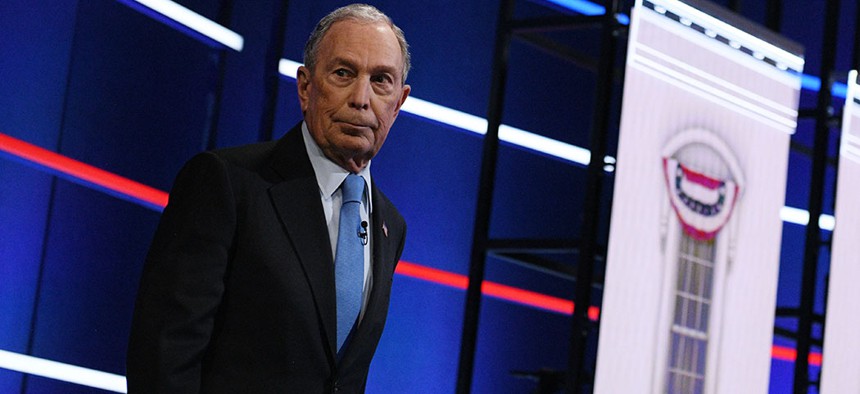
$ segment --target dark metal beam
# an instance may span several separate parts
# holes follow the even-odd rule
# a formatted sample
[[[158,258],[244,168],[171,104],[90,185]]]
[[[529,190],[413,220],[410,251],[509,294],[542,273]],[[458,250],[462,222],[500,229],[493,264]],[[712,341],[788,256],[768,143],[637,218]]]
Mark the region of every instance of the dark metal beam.
[[[781,29],[782,9],[783,7],[782,0],[767,0],[765,18],[765,26],[771,30],[778,33]]]
[[[597,59],[580,53],[574,50],[570,47],[559,43],[553,40],[539,34],[529,33],[522,33],[516,36],[522,41],[542,51],[551,55],[556,56],[577,66],[596,73],[598,65]]]
[[[796,331],[780,327],[774,327],[774,334],[785,338],[792,339],[797,339],[797,333]],[[823,339],[816,339],[814,338],[810,340],[811,344],[818,347],[823,347]]]
[[[854,32],[854,41],[853,43],[851,67],[852,69],[856,70],[860,69],[860,4],[858,4],[855,9]]]
[[[740,0],[729,0],[727,5],[729,9],[737,13],[741,12],[742,5],[742,1]]]
[[[577,253],[581,244],[580,240],[570,239],[512,239],[506,238],[504,239],[489,239],[487,242],[487,248],[493,251],[516,252],[551,253]]]
[[[480,180],[473,233],[473,240],[470,259],[469,280],[467,291],[456,390],[457,394],[468,394],[471,390],[480,311],[481,287],[484,277],[491,211],[499,142],[498,132],[502,120],[511,35],[509,24],[513,17],[514,0],[501,0],[496,32],[492,74],[487,117],[488,123],[487,132],[484,136]]]
[[[801,314],[799,308],[783,307],[777,307],[775,315],[777,317],[797,317]],[[824,315],[820,314],[813,314],[813,322],[819,324],[824,324]]]
[[[841,125],[841,121],[842,119],[841,114],[836,114],[834,108],[829,108],[828,113],[827,123],[829,127],[835,128],[839,128]],[[803,119],[803,118],[810,119],[816,119],[818,115],[818,108],[802,108],[798,110],[798,118]]]
[[[817,268],[821,243],[821,236],[818,221],[822,211],[824,187],[826,176],[829,137],[830,131],[829,121],[832,111],[832,101],[831,90],[833,82],[833,71],[835,67],[840,0],[828,0],[826,3],[822,57],[820,73],[821,87],[818,93],[816,121],[808,211],[810,220],[806,228],[803,270],[797,336],[797,357],[795,362],[793,387],[795,394],[806,394],[809,388],[809,371],[808,356],[810,351],[817,278]]]
[[[596,15],[592,16],[586,15],[564,15],[558,16],[523,19],[512,21],[510,25],[515,34],[530,32],[541,32],[587,28],[598,28],[602,22],[602,15]]]
[[[532,270],[541,272],[571,281],[575,281],[576,275],[576,268],[571,265],[544,258],[538,255],[526,253],[498,252],[490,252],[492,256],[511,263],[523,266]]]
[[[790,150],[801,154],[809,157],[813,157],[813,149],[803,144],[793,140],[790,143]],[[837,156],[828,156],[827,160],[827,164],[832,167],[837,168],[837,162],[838,164]],[[831,125],[831,127],[840,127],[837,125]]]
[[[577,267],[577,278],[574,299],[577,306],[573,313],[566,392],[571,393],[581,393],[584,387],[593,380],[592,376],[584,371],[589,332],[594,326],[589,320],[587,312],[591,303],[593,273],[600,219],[603,179],[603,159],[605,155],[610,124],[610,119],[618,40],[617,35],[618,23],[616,18],[619,8],[619,0],[606,0],[601,33],[601,50],[593,116],[593,121],[589,147],[591,151],[591,158],[588,166],[584,194],[583,219],[580,231],[582,235],[582,245]]]

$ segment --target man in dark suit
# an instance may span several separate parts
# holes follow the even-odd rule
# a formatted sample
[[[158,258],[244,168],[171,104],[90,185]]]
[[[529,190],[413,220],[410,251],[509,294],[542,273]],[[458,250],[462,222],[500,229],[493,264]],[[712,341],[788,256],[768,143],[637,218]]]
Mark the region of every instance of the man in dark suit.
[[[305,47],[305,65],[299,68],[296,82],[304,120],[278,141],[202,153],[188,162],[177,177],[145,264],[136,305],[127,359],[129,393],[363,393],[370,363],[385,323],[394,268],[402,253],[406,222],[370,178],[369,161],[377,153],[411,88],[404,84],[409,67],[409,52],[403,33],[385,15],[369,5],[352,5],[336,10],[319,22]],[[342,281],[339,269],[341,249],[338,239],[358,241],[358,289],[354,315],[342,324]],[[362,223],[353,233],[338,232],[346,203],[360,202],[355,223]],[[357,180],[359,198],[347,202],[346,178]],[[363,275],[359,264],[363,252]]]

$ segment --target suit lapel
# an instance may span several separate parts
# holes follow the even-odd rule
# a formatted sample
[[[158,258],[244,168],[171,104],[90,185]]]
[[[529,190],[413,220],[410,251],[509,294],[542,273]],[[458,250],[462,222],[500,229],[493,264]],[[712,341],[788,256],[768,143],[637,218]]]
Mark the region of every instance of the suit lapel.
[[[388,214],[390,207],[388,200],[383,196],[374,183],[373,192],[374,212],[372,212],[373,232],[373,275],[375,283],[378,278],[380,285],[387,286],[387,284],[383,285],[382,280],[387,281],[392,278],[395,265],[394,256],[398,247],[398,239],[393,236],[389,237],[390,233],[388,227],[394,224]],[[380,286],[374,286],[374,291],[372,292],[370,302],[372,302],[382,293],[375,291]]]
[[[300,125],[291,130],[279,142],[273,156],[272,167],[284,180],[272,186],[269,191],[271,199],[295,250],[312,292],[316,307],[326,339],[326,346],[329,359],[334,364],[336,350],[336,295],[334,283],[334,264],[330,254],[331,246],[320,199],[318,185],[304,146]]]

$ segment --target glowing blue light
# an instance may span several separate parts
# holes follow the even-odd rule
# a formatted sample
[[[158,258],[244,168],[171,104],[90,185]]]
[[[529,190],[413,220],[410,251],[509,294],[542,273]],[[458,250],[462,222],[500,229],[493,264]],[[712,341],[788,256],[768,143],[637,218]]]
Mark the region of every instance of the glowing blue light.
[[[585,0],[543,0],[549,3],[562,7],[581,14],[592,16],[605,14],[605,7]],[[620,24],[629,25],[630,21],[629,16],[624,14],[617,14],[616,19]]]

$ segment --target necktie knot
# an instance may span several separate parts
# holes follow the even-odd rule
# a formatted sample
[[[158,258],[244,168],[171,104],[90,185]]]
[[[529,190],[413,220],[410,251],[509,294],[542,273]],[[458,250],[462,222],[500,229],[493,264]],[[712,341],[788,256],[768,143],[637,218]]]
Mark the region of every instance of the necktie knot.
[[[361,176],[350,173],[341,185],[343,197],[343,203],[352,202],[360,202],[364,191],[365,182]]]

